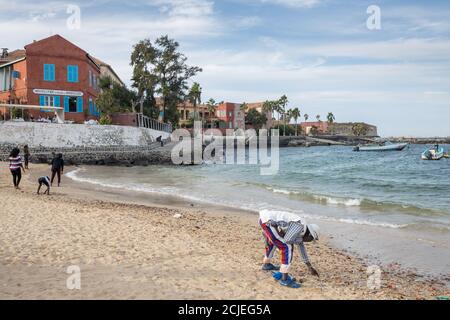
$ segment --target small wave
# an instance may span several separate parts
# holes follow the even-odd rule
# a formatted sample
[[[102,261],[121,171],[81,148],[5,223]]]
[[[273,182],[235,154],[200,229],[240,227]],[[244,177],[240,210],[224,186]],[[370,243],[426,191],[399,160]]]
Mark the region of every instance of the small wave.
[[[335,198],[329,197],[317,196],[313,196],[318,200],[320,201],[324,201],[328,204],[333,205],[337,205],[350,206],[348,207],[355,206],[361,206],[362,200],[358,199]]]
[[[293,212],[289,211],[271,210],[261,210],[261,211],[277,213],[284,212],[291,214],[295,214],[300,216],[303,218],[311,220],[319,220],[323,221],[343,223],[357,225],[361,225],[386,228],[397,229],[404,228],[408,226],[407,224],[402,225],[389,223],[385,222],[376,222],[365,220],[354,219],[348,218],[336,218],[325,216],[315,215],[311,215],[303,213]]]
[[[90,178],[80,177],[79,173],[86,170],[82,168],[79,168],[66,174],[67,177],[75,181],[80,182],[87,183],[107,188],[119,189],[124,190],[141,192],[157,194],[169,196],[174,196],[188,200],[197,202],[208,203],[205,199],[200,198],[188,195],[181,194],[179,190],[175,188],[163,187],[158,187],[156,188],[148,186],[149,185],[144,186],[132,184],[108,183],[100,180]]]

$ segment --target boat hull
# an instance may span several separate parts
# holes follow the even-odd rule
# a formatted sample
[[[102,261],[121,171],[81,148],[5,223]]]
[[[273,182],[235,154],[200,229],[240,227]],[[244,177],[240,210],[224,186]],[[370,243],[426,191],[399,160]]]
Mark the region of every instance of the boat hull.
[[[374,152],[393,151],[401,151],[405,149],[408,145],[408,143],[404,143],[402,144],[395,144],[383,146],[373,146],[361,147],[357,147],[353,150],[355,151],[366,152]]]
[[[424,160],[433,160],[431,161],[441,160],[445,155],[444,150],[445,149],[441,148],[437,151],[433,150],[427,150],[423,152],[421,157],[423,161]],[[431,152],[432,151],[434,152]]]

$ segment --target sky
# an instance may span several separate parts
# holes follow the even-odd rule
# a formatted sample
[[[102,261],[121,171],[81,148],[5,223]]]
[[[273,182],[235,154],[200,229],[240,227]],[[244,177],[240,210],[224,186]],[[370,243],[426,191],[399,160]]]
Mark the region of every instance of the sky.
[[[450,1],[384,0],[138,0],[131,1],[97,0],[60,1],[0,0],[0,46],[14,50],[32,42],[55,34],[59,34],[112,66],[123,80],[129,85],[131,76],[130,55],[134,44],[145,38],[153,39],[166,34],[178,41],[182,52],[187,55],[189,64],[202,67],[204,71],[192,80],[199,82],[203,89],[203,100],[229,101],[238,103],[263,101],[277,98],[286,93],[290,107],[297,107],[312,118],[319,114],[324,120],[328,112],[333,112],[338,122],[363,121],[378,126],[380,136],[450,136]],[[67,27],[73,12],[70,5],[80,8],[80,28]],[[373,20],[373,11],[367,9],[376,5],[380,10],[379,19]],[[366,23],[379,20],[379,28],[373,28],[374,23]]]

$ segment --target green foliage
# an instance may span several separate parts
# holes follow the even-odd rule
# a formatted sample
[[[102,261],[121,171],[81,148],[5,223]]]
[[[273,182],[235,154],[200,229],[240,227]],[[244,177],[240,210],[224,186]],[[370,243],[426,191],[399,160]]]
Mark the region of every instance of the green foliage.
[[[334,123],[335,119],[335,117],[333,113],[329,112],[327,116],[327,120],[329,124],[330,124]]]
[[[274,127],[274,129],[278,129],[279,130],[279,134],[283,136],[292,136],[296,134],[295,129],[295,127],[291,125],[287,125],[279,124]]]
[[[261,114],[258,110],[254,109],[252,109],[247,113],[246,118],[246,122],[250,124],[256,129],[261,129],[263,125],[267,122],[267,118],[265,114]]]
[[[368,126],[362,123],[357,123],[353,125],[352,130],[352,131],[355,136],[364,136],[367,134],[368,130]]]
[[[102,125],[110,125],[112,124],[112,120],[111,119],[108,115],[104,114],[102,114],[99,120],[99,124]]]
[[[136,97],[136,93],[132,91],[121,85],[114,82],[108,84],[108,78],[100,78],[103,83],[104,87],[99,95],[96,100],[96,104],[99,111],[103,114],[110,115],[114,113],[123,113],[132,111],[132,102]]]
[[[163,116],[165,122],[170,122],[176,126],[179,120],[179,114],[177,111],[178,104],[182,102],[188,94],[186,92],[188,89],[187,81],[203,70],[198,67],[187,66],[187,57],[179,51],[179,43],[166,36],[162,36],[153,43],[148,39],[142,40],[134,46],[131,58],[131,64],[133,67],[133,85],[137,90],[137,103],[140,107],[142,113],[144,101],[149,97],[153,102],[155,94],[159,94],[162,98]]]

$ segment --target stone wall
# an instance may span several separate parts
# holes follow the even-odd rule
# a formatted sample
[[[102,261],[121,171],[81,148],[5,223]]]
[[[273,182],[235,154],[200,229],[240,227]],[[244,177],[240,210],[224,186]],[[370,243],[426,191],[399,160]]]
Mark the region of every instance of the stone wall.
[[[107,126],[93,125],[71,124],[49,124],[33,122],[4,122],[0,124],[0,145],[23,145],[27,144],[32,148],[60,148],[97,147],[145,147],[156,141],[157,137],[162,136],[164,140],[169,138],[170,134],[163,132],[145,128],[130,127],[124,126]]]
[[[353,127],[356,123],[333,123],[328,126],[328,133],[336,135],[349,136],[353,136],[354,134],[352,129]],[[365,125],[368,130],[366,136],[369,137],[374,137],[378,136],[377,128],[376,126],[364,123],[360,123],[364,125]]]

